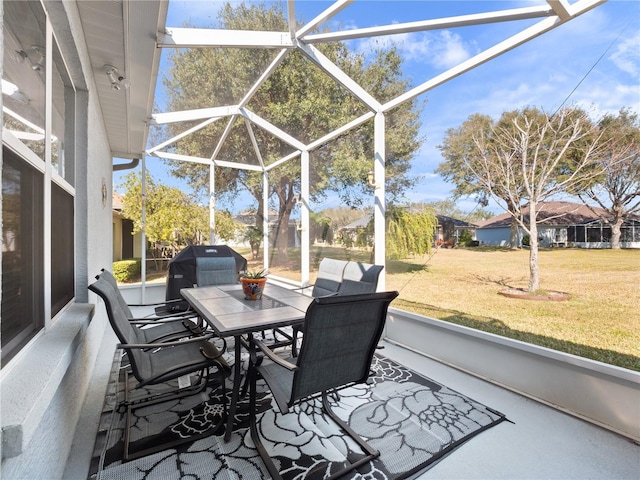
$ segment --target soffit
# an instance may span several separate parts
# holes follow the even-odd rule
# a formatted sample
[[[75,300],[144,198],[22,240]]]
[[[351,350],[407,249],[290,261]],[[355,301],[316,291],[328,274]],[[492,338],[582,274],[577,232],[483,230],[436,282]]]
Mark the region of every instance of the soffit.
[[[143,1],[131,0],[82,0],[77,2],[104,120],[113,157],[126,158],[141,158],[146,146],[148,131],[148,119],[151,115],[160,55],[156,45],[156,39],[159,31],[164,29],[168,5],[168,0],[147,0]],[[113,65],[129,81],[130,87],[114,91],[104,69],[104,64]]]

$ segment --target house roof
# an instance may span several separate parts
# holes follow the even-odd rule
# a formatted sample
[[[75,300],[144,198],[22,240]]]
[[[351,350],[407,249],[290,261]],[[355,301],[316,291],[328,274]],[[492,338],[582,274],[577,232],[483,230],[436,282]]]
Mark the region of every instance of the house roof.
[[[598,207],[588,207],[583,204],[568,202],[555,201],[551,202],[541,202],[538,206],[537,223],[540,225],[554,226],[559,225],[580,225],[601,219],[594,211],[606,217],[606,211]],[[478,222],[478,228],[502,228],[509,227],[511,223],[511,214],[505,213],[492,218]],[[522,210],[526,221],[528,221],[529,211],[528,205]]]
[[[367,227],[367,226],[372,219],[372,215],[369,214],[361,218],[342,227],[340,228],[343,229],[354,229],[363,228]]]
[[[474,228],[478,225],[469,222],[451,217],[444,215],[436,215],[439,225],[449,224],[453,224],[454,227],[461,227]]]
[[[114,210],[121,211],[123,207],[123,195],[119,193],[114,191],[113,193],[112,191],[112,209]]]
[[[463,227],[474,228],[477,226],[468,222],[443,215],[436,215],[437,220],[439,225],[443,225],[447,223],[452,224],[456,227]],[[365,228],[369,223],[372,219],[372,215],[370,214],[340,228],[342,229],[350,229]]]

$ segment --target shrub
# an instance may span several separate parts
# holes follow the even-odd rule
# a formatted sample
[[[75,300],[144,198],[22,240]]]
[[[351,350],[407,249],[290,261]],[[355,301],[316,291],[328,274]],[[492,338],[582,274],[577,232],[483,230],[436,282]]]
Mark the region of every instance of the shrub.
[[[530,246],[530,236],[528,235],[524,235],[522,239],[521,244],[524,246]]]
[[[113,263],[113,274],[118,282],[131,282],[140,275],[141,271],[141,259],[128,259],[126,260],[118,261]]]
[[[471,231],[465,229],[460,232],[458,240],[459,244],[466,246],[470,246],[470,245],[473,240],[472,234]]]

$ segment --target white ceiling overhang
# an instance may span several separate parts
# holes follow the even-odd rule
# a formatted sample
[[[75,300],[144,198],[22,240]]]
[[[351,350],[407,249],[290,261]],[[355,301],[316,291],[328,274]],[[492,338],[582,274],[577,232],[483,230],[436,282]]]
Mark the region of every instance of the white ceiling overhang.
[[[164,31],[169,0],[79,0],[77,4],[84,32],[111,149],[112,156],[122,158],[141,158],[146,148],[150,116],[152,111],[160,57],[160,51],[156,44],[159,32]],[[104,65],[113,65],[128,81],[129,87],[114,91],[104,69]]]

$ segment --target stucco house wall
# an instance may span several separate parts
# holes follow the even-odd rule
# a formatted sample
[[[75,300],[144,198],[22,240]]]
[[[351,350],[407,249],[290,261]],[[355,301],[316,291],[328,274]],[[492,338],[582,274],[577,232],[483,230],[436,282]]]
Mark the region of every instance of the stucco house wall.
[[[577,226],[594,225],[598,226],[602,225],[602,221],[598,215],[584,205],[570,202],[544,202],[539,204],[538,225],[538,238],[540,247],[562,247],[597,248],[610,248],[610,241],[573,241],[568,231],[573,227]],[[505,213],[479,223],[476,233],[476,238],[482,245],[509,246],[511,216]],[[640,241],[621,241],[620,248],[640,248]],[[518,246],[521,246],[525,233],[522,228],[518,227]],[[637,217],[631,217],[635,220],[635,238],[638,239],[638,222]],[[605,215],[604,210],[593,207],[596,211],[600,210],[599,215]],[[524,208],[525,222],[528,222],[527,216],[528,210]],[[629,223],[634,223],[632,219]]]
[[[2,477],[11,479],[62,478],[84,398],[107,323],[105,309],[92,306],[99,301],[95,295],[89,296],[86,286],[101,267],[110,265],[112,250],[112,220],[110,195],[103,201],[103,183],[111,191],[111,166],[112,158],[95,86],[92,67],[88,57],[76,2],[47,2],[47,7],[60,48],[66,57],[78,91],[76,98],[76,160],[75,164],[76,192],[75,198],[76,222],[75,257],[76,282],[75,301],[54,318],[1,372],[0,383],[2,394]]]
[[[506,227],[500,228],[482,228],[476,229],[476,238],[480,243],[481,245],[504,246],[509,246],[510,228]]]

